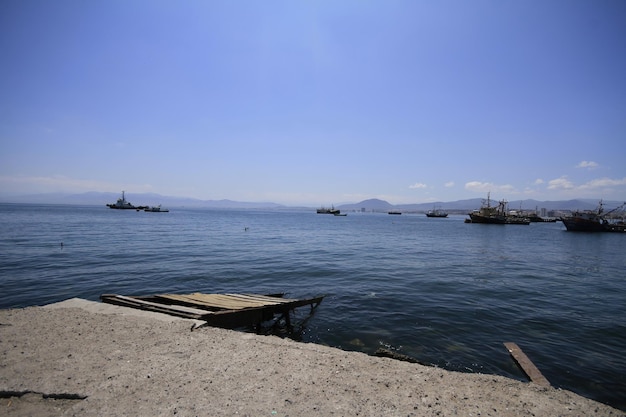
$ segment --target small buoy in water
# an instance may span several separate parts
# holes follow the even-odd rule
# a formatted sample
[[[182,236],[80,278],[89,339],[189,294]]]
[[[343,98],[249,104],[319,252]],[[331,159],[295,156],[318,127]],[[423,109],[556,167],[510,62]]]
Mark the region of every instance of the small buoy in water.
[[[244,231],[248,231],[249,229],[249,227],[245,227],[244,230]]]
[[[62,241],[60,244],[61,248],[62,250],[64,246],[63,242]]]

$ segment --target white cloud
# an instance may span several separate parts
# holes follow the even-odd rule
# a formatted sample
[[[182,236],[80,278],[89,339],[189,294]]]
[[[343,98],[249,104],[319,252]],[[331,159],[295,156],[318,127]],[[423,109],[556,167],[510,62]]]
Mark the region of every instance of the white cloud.
[[[482,192],[490,192],[490,191],[506,193],[515,193],[516,191],[514,186],[508,184],[502,185],[497,185],[493,183],[485,182],[472,181],[465,184],[465,189],[469,191]]]
[[[578,187],[585,190],[590,189],[599,189],[609,187],[613,187],[617,186],[626,185],[626,178],[618,179],[611,179],[606,177],[592,180]]]
[[[448,188],[455,186],[454,185],[456,184],[452,181],[448,181],[450,182],[447,182],[443,185]]]
[[[548,189],[553,190],[560,189],[564,189],[569,190],[575,188],[574,184],[570,181],[569,181],[565,175],[557,179],[551,180],[548,183]]]
[[[562,176],[562,177],[549,181],[547,189],[554,190],[565,190],[577,192],[584,196],[587,195],[600,192],[602,193],[607,192],[607,189],[623,186],[626,186],[626,178],[619,179],[603,178],[594,179],[580,185],[577,185],[570,181],[566,176]]]
[[[536,185],[540,185],[544,183],[544,180],[542,179],[539,179],[535,180],[534,184]]]
[[[414,184],[409,186],[410,189],[418,189],[427,188],[427,185],[422,183],[416,183]]]
[[[596,162],[592,161],[582,161],[575,167],[578,168],[582,168],[593,169],[598,167],[599,166]]]

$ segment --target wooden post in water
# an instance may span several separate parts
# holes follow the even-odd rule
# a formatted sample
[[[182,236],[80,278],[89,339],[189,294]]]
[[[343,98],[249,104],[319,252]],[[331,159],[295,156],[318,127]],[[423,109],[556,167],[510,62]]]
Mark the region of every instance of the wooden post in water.
[[[536,384],[541,386],[550,387],[551,385],[548,380],[544,377],[536,366],[532,362],[524,353],[519,347],[516,343],[510,342],[503,343],[513,358],[530,380],[532,382]]]

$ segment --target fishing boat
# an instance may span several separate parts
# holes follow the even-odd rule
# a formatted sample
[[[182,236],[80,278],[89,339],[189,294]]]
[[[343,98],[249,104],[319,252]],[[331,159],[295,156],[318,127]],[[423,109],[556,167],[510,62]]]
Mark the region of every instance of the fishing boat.
[[[439,208],[433,208],[433,209],[426,212],[426,216],[432,218],[444,218],[448,216],[447,212]]]
[[[317,209],[317,214],[329,214],[338,215],[340,214],[340,210],[339,209],[335,209],[334,206],[330,206],[332,207],[330,208],[320,207],[322,208]]]
[[[149,207],[147,206],[135,206],[125,199],[125,193],[126,192],[122,191],[122,195],[121,197],[117,199],[116,203],[108,204],[106,204],[106,206],[112,209],[117,209],[140,210],[144,210]]]
[[[506,214],[506,206],[507,204],[505,200],[500,201],[497,206],[491,206],[490,193],[488,193],[488,197],[485,201],[484,199],[481,208],[468,213],[472,223],[495,224],[506,224],[507,215]]]
[[[626,203],[625,203],[618,207],[605,213],[602,200],[601,199],[596,210],[575,211],[569,216],[562,217],[561,219],[566,228],[567,231],[586,232],[622,232],[626,229],[623,226],[623,222],[619,223],[612,223],[608,221],[607,216],[612,213],[624,207]]]

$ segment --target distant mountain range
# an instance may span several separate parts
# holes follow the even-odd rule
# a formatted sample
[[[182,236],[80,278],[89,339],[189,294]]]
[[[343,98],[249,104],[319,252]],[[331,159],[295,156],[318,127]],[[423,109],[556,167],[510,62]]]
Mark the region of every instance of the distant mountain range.
[[[476,198],[472,199],[460,200],[449,202],[442,202],[411,204],[392,205],[386,201],[377,199],[370,199],[354,204],[346,204],[336,207],[343,211],[359,210],[374,211],[381,211],[397,210],[409,212],[422,212],[430,210],[436,207],[451,212],[466,212],[480,208],[484,200],[483,198]],[[511,210],[532,210],[545,208],[547,210],[595,210],[598,206],[599,200],[579,199],[556,201],[541,201],[530,199],[508,201],[508,208]],[[604,201],[604,206],[608,209],[619,206],[623,202],[613,201]],[[493,201],[492,204],[497,204],[497,201]]]
[[[288,206],[269,202],[243,202],[228,200],[202,200],[198,199],[166,196],[152,193],[127,193],[125,198],[135,205],[156,205],[160,204],[166,207],[215,208],[266,208],[270,209],[285,208]],[[368,211],[385,212],[391,210],[396,210],[408,212],[423,212],[437,207],[452,212],[466,212],[480,208],[483,198],[470,199],[447,202],[393,205],[386,201],[378,199],[370,199],[352,204],[343,204],[335,207],[343,211]],[[6,203],[39,204],[99,205],[104,206],[109,203],[114,203],[121,195],[114,193],[89,192],[80,194],[58,193],[53,193],[22,195],[0,195],[0,202]],[[544,208],[548,210],[592,210],[598,207],[598,200],[579,199],[560,201],[540,201],[527,199],[509,201],[509,209],[531,210]],[[619,206],[623,202],[613,201],[604,201],[605,207],[609,209]]]
[[[228,200],[203,200],[190,198],[166,196],[153,193],[125,193],[126,200],[137,206],[143,206],[147,205],[151,206],[160,205],[164,207],[217,208],[279,208],[284,206],[270,202],[266,203],[262,203],[240,202]],[[89,192],[79,194],[57,193],[52,193],[21,195],[0,195],[0,202],[9,203],[42,204],[96,205],[102,205],[103,207],[107,204],[114,203],[121,197],[121,193]]]

